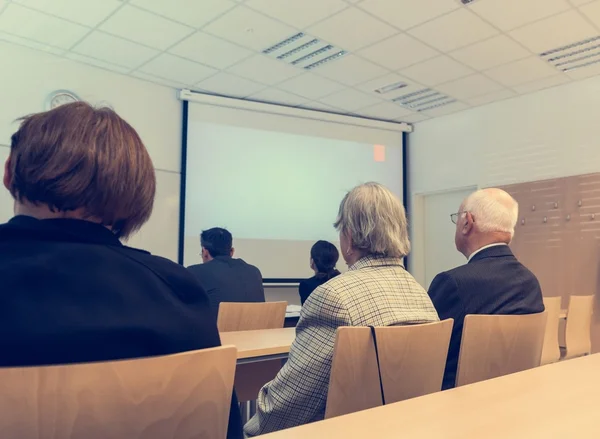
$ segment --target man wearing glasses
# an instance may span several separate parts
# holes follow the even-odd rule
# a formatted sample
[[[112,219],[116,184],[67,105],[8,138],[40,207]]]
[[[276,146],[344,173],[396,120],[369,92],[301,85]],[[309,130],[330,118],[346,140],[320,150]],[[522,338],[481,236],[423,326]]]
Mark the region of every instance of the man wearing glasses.
[[[464,317],[469,314],[530,314],[544,311],[541,289],[537,277],[515,258],[508,245],[511,242],[518,217],[518,204],[509,194],[499,189],[492,188],[476,191],[464,200],[458,212],[451,215],[452,222],[456,224],[455,241],[456,248],[467,258],[467,264],[437,275],[429,288],[429,294],[441,320],[453,318],[454,324],[443,383],[443,389],[454,388]]]

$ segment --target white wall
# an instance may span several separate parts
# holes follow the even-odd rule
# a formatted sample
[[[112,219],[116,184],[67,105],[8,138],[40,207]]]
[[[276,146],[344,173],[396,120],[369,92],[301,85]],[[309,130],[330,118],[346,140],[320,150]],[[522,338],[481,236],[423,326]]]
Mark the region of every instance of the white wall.
[[[419,280],[422,275],[422,268],[419,263],[422,259],[422,230],[418,230],[422,222],[422,208],[416,195],[471,186],[483,187],[588,173],[600,171],[600,76],[476,108],[417,124],[413,133],[409,135],[410,154],[409,169],[410,189],[413,203],[412,232],[415,257],[411,269]]]
[[[175,90],[78,63],[49,54],[0,42],[0,103],[0,159],[5,160],[11,135],[17,129],[17,124],[13,122],[17,117],[31,113],[43,111],[46,98],[54,90],[65,89],[75,92],[81,98],[93,104],[104,102],[108,103],[137,130],[149,151],[157,171],[157,196],[153,216],[140,233],[129,240],[128,244],[177,261],[181,135],[181,102],[177,99]],[[0,192],[0,223],[6,220],[13,214],[10,199],[2,188]]]

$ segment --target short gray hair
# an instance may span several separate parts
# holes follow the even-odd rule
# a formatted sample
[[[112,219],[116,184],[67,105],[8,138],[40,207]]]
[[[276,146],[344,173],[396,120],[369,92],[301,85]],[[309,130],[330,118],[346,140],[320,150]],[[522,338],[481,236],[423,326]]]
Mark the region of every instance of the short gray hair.
[[[518,204],[516,200],[506,192],[500,189],[494,188],[489,188],[476,191],[467,197],[464,202],[462,210],[471,213],[475,221],[475,225],[478,230],[482,232],[499,232],[510,233],[512,238],[514,234],[514,229],[518,219]]]
[[[398,198],[391,191],[381,184],[370,182],[356,187],[346,194],[340,205],[337,219],[333,226],[339,231],[348,235],[353,247],[363,251],[370,255],[403,258],[410,252],[410,244],[408,236],[407,221],[404,207]]]

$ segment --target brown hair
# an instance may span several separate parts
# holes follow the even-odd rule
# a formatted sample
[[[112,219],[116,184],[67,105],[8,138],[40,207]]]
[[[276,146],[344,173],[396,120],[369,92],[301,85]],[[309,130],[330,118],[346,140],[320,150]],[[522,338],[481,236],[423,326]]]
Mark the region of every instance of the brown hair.
[[[13,197],[20,202],[26,201],[38,205],[46,205],[53,211],[68,211],[81,210],[86,218],[100,221],[104,225],[110,227],[118,237],[127,237],[140,228],[149,218],[153,207],[156,183],[153,165],[148,153],[136,131],[110,108],[95,108],[86,103],[78,102],[60,106],[52,110],[23,117],[18,131],[12,135],[9,168],[10,178],[9,189]]]

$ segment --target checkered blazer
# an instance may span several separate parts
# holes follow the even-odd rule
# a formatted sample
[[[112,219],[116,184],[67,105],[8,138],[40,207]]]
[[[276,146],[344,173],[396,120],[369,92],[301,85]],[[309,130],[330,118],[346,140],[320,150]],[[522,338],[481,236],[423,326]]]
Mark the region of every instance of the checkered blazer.
[[[364,257],[351,267],[349,271],[332,279],[315,289],[303,306],[296,332],[296,338],[291,347],[288,361],[275,378],[261,389],[258,396],[256,415],[246,424],[244,429],[247,436],[255,436],[324,419],[332,358],[337,328],[341,326],[387,326],[438,321],[438,315],[425,291],[403,267],[401,258]]]

